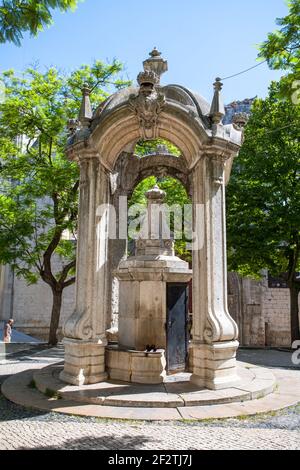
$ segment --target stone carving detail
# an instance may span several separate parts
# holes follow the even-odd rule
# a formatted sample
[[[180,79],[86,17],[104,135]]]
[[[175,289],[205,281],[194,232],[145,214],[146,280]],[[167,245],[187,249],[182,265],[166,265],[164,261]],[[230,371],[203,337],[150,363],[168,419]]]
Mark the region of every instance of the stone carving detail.
[[[139,123],[141,131],[141,137],[146,140],[154,139],[158,137],[157,128],[157,124],[158,118],[164,106],[165,102],[165,98],[163,94],[158,92],[154,89],[149,93],[141,90],[138,96],[131,96],[129,103],[131,108],[137,116]]]
[[[249,115],[245,112],[241,112],[239,113],[235,113],[233,117],[233,125],[236,130],[243,130],[246,125],[249,119]]]
[[[110,186],[112,196],[114,194],[115,194],[118,189],[118,180],[119,174],[117,173],[112,173],[109,175],[110,181]]]
[[[137,96],[131,95],[129,99],[129,105],[138,118],[141,132],[141,137],[146,140],[158,138],[157,125],[158,118],[165,104],[166,100],[165,96],[156,88],[159,82],[159,77],[153,70],[145,70],[139,74],[137,78],[140,88]]]
[[[92,339],[93,335],[93,328],[92,328],[90,315],[88,315],[86,311],[82,316],[79,312],[75,311],[67,321],[63,328],[63,333],[65,337],[84,340],[88,340]]]
[[[212,178],[215,185],[219,186],[223,184],[224,182],[224,173],[226,158],[224,155],[216,155],[212,160]]]
[[[221,335],[221,331],[220,326],[216,318],[215,318],[210,315],[207,319],[207,323],[203,333],[204,339],[207,343],[211,343],[219,340]]]

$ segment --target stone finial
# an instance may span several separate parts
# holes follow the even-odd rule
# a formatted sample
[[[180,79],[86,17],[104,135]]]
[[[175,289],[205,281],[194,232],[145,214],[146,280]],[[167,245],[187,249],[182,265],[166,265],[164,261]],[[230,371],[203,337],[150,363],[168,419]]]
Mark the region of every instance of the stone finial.
[[[93,114],[90,99],[90,95],[91,91],[88,84],[84,83],[82,90],[82,99],[81,106],[79,114],[79,121],[83,127],[88,127],[89,124]]]
[[[148,205],[151,204],[159,203],[159,204],[163,202],[165,198],[166,194],[166,192],[162,190],[156,185],[155,186],[146,192],[145,195],[148,201]]]
[[[148,54],[153,58],[154,57],[159,57],[161,56],[161,52],[158,51],[156,47],[154,47],[152,51]]]
[[[244,112],[239,112],[241,113],[235,113],[233,117],[233,124],[238,130],[244,129],[249,119],[249,115],[248,114]]]
[[[215,82],[214,85],[214,94],[210,110],[210,115],[214,124],[219,124],[222,120],[225,114],[225,109],[222,98],[221,92],[223,84],[221,81],[221,78],[217,77]]]
[[[151,87],[152,88],[159,83],[159,76],[153,71],[149,70],[145,70],[145,71],[139,73],[137,77],[138,84],[141,86],[145,86],[150,85]]]
[[[159,79],[162,74],[168,70],[168,62],[161,57],[161,52],[159,52],[154,46],[154,49],[149,53],[150,57],[143,62],[143,66],[145,71],[150,71],[155,72]]]
[[[67,123],[68,134],[71,135],[77,130],[78,124],[78,120],[76,119],[69,119]]]
[[[173,237],[167,222],[167,214],[164,205],[164,200],[166,196],[166,192],[162,190],[156,185],[146,192],[145,195],[147,199],[147,211],[143,219],[139,236],[136,242],[136,256],[145,255],[157,256],[162,255],[174,256],[174,244]]]

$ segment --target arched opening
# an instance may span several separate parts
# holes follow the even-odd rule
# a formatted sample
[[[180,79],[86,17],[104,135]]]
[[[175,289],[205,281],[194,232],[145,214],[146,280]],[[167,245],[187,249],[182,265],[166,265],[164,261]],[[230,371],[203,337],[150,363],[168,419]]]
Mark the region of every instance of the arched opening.
[[[131,357],[134,351],[140,353],[161,351],[162,364],[166,359],[166,367],[150,380],[161,381],[164,374],[188,370],[188,350],[190,330],[189,287],[191,272],[188,262],[191,258],[191,253],[185,244],[188,238],[186,219],[187,214],[191,216],[191,201],[182,182],[170,176],[159,177],[155,176],[155,168],[152,168],[152,175],[141,180],[132,190],[127,201],[127,239],[128,243],[114,272],[114,297],[118,293],[118,335],[116,339],[119,350]],[[116,378],[120,374],[111,367],[108,372]],[[115,350],[109,349],[110,356],[116,354]],[[188,226],[192,227],[191,219]]]
[[[192,224],[192,201],[181,181],[176,178],[169,176],[159,177],[152,175],[142,180],[137,184],[128,200],[129,227],[131,215],[136,218],[139,213],[141,221],[147,212],[148,192],[156,187],[165,193],[164,202],[167,215],[166,219],[174,245],[174,253],[176,257],[188,263],[190,270],[192,266],[192,252],[190,248]],[[166,284],[166,321],[165,325],[166,335],[165,347],[167,364],[166,369],[168,373],[188,370],[188,355],[189,343],[192,338],[192,278],[187,282],[170,282]],[[137,253],[136,242],[129,229],[128,234],[127,256],[132,257]],[[135,229],[141,230],[141,225],[135,225]]]
[[[166,193],[165,202],[169,209],[169,217],[168,221],[170,225],[170,230],[174,235],[175,255],[186,261],[191,265],[192,261],[192,251],[186,246],[190,240],[188,230],[192,227],[191,212],[192,199],[188,194],[186,189],[180,180],[171,176],[157,177],[153,171],[153,175],[145,178],[136,185],[131,195],[128,199],[128,209],[134,205],[139,205],[146,209],[147,203],[145,193],[156,185]],[[132,241],[129,236],[128,254],[133,253],[133,244],[129,242]]]

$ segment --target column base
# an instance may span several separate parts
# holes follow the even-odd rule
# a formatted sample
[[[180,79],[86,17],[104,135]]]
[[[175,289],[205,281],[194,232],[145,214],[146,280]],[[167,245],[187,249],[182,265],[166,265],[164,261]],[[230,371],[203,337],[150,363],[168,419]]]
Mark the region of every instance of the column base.
[[[96,383],[103,381],[107,379],[107,374],[105,371],[105,343],[100,340],[94,340],[88,341],[65,338],[63,341],[65,348],[65,358],[64,369],[60,374],[60,379],[65,382],[77,386]]]
[[[238,341],[226,341],[224,342],[220,342],[208,344],[195,343],[191,345],[190,349],[192,372],[191,381],[201,387],[202,387],[214,390],[229,388],[236,385],[242,379],[237,375],[236,358],[236,351],[239,345]]]

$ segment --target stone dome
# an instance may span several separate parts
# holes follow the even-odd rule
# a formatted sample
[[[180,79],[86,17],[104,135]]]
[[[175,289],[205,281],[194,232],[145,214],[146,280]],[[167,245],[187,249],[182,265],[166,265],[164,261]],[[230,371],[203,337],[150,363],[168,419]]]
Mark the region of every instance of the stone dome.
[[[177,84],[170,84],[165,86],[160,87],[160,91],[165,97],[167,102],[184,106],[192,112],[193,114],[201,119],[205,125],[205,127],[209,127],[209,118],[210,104],[205,98],[189,89]],[[137,96],[139,92],[139,87],[133,86],[119,90],[99,105],[93,114],[93,120],[97,120],[101,117],[110,112],[127,104],[131,96]]]

